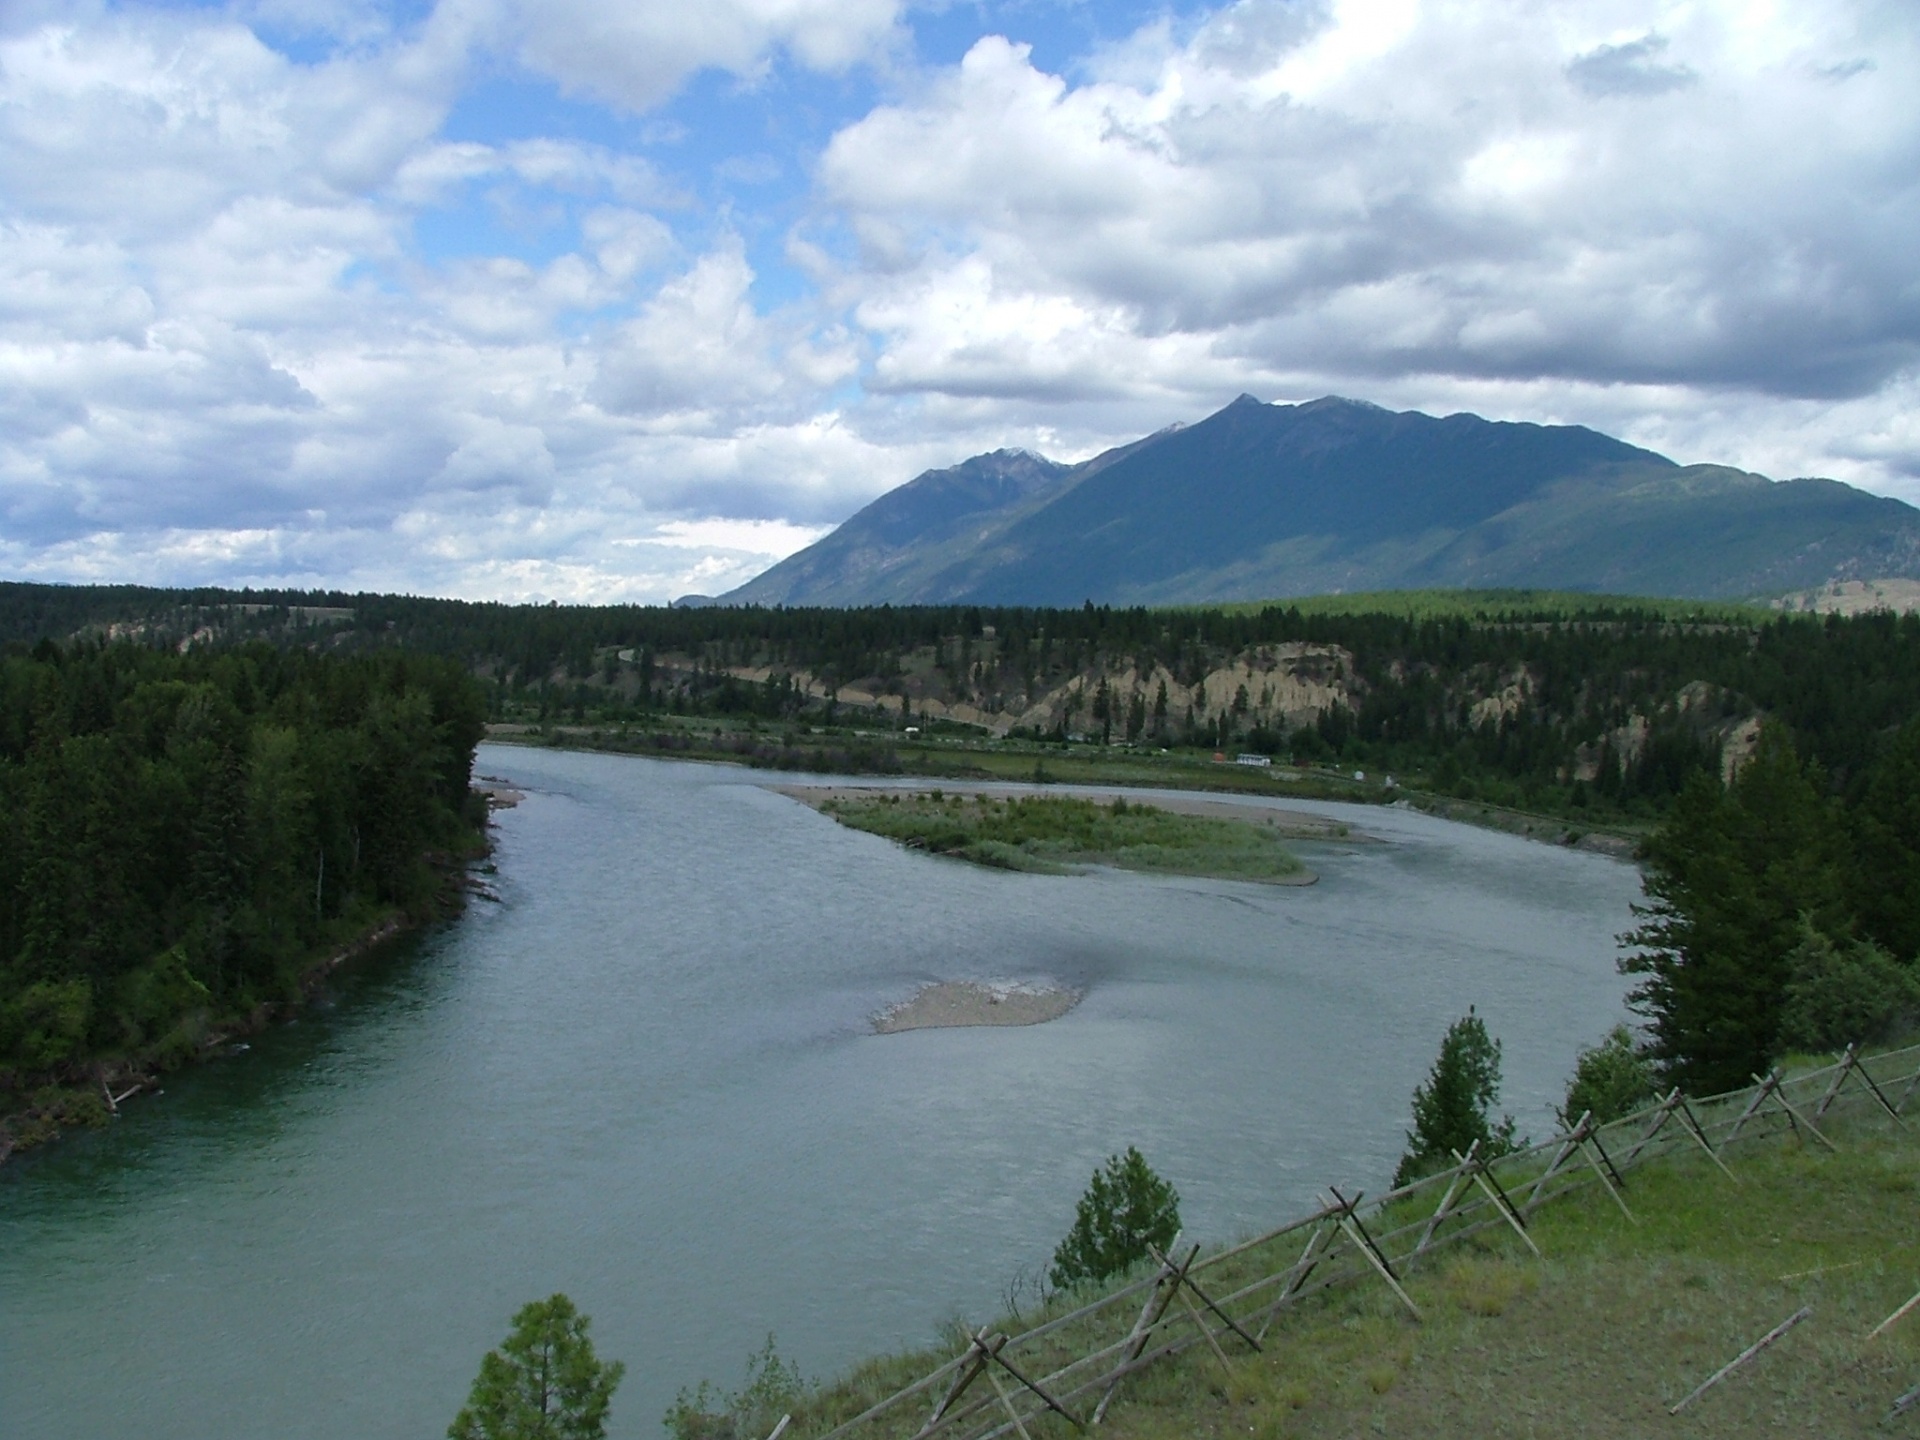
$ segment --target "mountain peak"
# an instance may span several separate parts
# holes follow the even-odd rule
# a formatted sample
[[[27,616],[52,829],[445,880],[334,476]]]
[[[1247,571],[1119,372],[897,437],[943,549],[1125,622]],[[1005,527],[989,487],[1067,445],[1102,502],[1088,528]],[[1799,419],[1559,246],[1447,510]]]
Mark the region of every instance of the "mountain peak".
[[[1301,411],[1346,410],[1378,415],[1389,415],[1393,413],[1385,407],[1367,400],[1330,394],[1311,401],[1304,402],[1295,408]]]
[[[1243,394],[1202,423],[1160,432],[1071,466],[1008,448],[926,473],[874,502],[832,534],[723,598],[725,603],[870,604],[884,603],[1183,604],[1307,595],[1333,590],[1509,585],[1640,594],[1740,596],[1814,586],[1833,575],[1920,576],[1920,512],[1834,483],[1829,487],[1740,484],[1708,466],[1683,471],[1668,458],[1583,427],[1493,421],[1465,413],[1440,418],[1332,394],[1294,405]]]

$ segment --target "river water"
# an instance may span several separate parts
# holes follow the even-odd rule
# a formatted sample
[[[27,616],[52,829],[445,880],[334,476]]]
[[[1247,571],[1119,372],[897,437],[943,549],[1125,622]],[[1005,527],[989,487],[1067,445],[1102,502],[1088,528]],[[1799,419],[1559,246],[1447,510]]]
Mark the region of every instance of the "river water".
[[[1369,841],[1297,847],[1322,881],[1304,889],[1107,873],[1055,878],[974,869],[847,830],[732,768],[488,746],[478,768],[526,787],[526,801],[497,817],[500,900],[357,966],[302,1018],[132,1104],[116,1124],[0,1166],[0,1435],[12,1440],[429,1437],[442,1433],[518,1304],[563,1289],[592,1317],[600,1353],[628,1362],[611,1431],[652,1440],[675,1390],[707,1376],[730,1388],[769,1331],[810,1376],[828,1375],[866,1354],[929,1341],[948,1318],[990,1319],[1017,1270],[1043,1268],[1095,1166],[1130,1143],[1178,1187],[1189,1237],[1224,1241],[1301,1211],[1324,1184],[1382,1189],[1401,1149],[1409,1099],[1449,1022],[1475,1004],[1505,1045],[1506,1105],[1535,1136],[1545,1134],[1575,1053],[1623,1015],[1616,941],[1640,887],[1630,865],[1387,809],[1299,804],[1348,819]],[[870,1016],[932,980],[1063,981],[1087,993],[1067,1017],[1038,1027],[871,1034]]]

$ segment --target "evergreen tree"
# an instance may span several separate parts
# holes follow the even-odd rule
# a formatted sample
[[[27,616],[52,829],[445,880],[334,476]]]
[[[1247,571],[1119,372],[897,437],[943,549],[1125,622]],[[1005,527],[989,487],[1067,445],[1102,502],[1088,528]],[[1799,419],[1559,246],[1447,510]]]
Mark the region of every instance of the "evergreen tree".
[[[1616,1025],[1599,1045],[1581,1051],[1560,1113],[1562,1124],[1571,1128],[1583,1114],[1590,1113],[1596,1122],[1604,1124],[1633,1113],[1655,1099],[1656,1081],[1646,1057],[1638,1050],[1626,1025]]]
[[[490,1351],[483,1359],[466,1404],[447,1431],[449,1440],[603,1440],[611,1397],[625,1372],[623,1364],[598,1360],[588,1333],[590,1322],[563,1293],[527,1305],[514,1316],[511,1331],[499,1350]]]
[[[1668,820],[1647,842],[1647,906],[1636,908],[1643,923],[1623,938],[1638,949],[1620,962],[1623,972],[1644,977],[1632,992],[1632,1004],[1650,1020],[1650,1054],[1666,1080],[1699,1096],[1738,1088],[1768,1065],[1776,1051],[1790,955],[1802,938],[1802,917],[1828,936],[1845,934],[1849,928],[1842,900],[1841,840],[1837,825],[1784,731],[1770,728],[1730,787],[1697,771],[1684,788]]]
[[[1396,1188],[1454,1163],[1454,1152],[1464,1154],[1477,1140],[1483,1157],[1499,1156],[1513,1150],[1515,1122],[1509,1115],[1496,1124],[1490,1120],[1490,1109],[1498,1100],[1501,1083],[1501,1044],[1490,1036],[1483,1021],[1470,1006],[1469,1014],[1450,1025],[1426,1083],[1415,1088],[1412,1103],[1414,1127],[1407,1136],[1409,1146],[1396,1171],[1393,1183]]]
[[[1801,939],[1787,957],[1787,981],[1782,1000],[1780,1047],[1805,1052],[1837,1051],[1852,1043],[1875,1044],[1909,1033],[1920,1018],[1920,978],[1870,941],[1835,942],[1803,920]]]
[[[1920,955],[1920,717],[1907,721],[1870,773],[1856,815],[1858,861],[1852,869],[1854,903],[1864,931],[1900,961],[1912,962]]]
[[[1049,1280],[1059,1289],[1099,1281],[1123,1272],[1148,1256],[1149,1244],[1165,1252],[1180,1230],[1177,1191],[1150,1168],[1136,1147],[1129,1146],[1124,1155],[1113,1155],[1095,1174],[1077,1206],[1073,1227],[1054,1253]]]

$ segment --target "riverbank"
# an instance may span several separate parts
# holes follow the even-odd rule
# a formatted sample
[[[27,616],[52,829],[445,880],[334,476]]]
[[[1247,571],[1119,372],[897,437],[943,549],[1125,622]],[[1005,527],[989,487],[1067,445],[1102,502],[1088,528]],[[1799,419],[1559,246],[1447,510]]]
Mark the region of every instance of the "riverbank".
[[[804,787],[780,787],[842,824],[930,852],[995,868],[1062,874],[1104,866],[1149,873],[1198,876],[1285,885],[1309,885],[1318,878],[1279,842],[1284,820],[1320,839],[1346,835],[1350,827],[1293,812],[1267,811],[1190,801],[1182,808],[1113,796],[1103,805],[1092,798],[974,789],[970,792],[865,790],[842,786],[813,792]]]
[[[1184,752],[1159,752],[1143,747],[1110,747],[987,740],[943,735],[912,738],[893,731],[850,731],[842,733],[727,731],[713,723],[668,729],[632,726],[489,724],[489,742],[545,749],[568,749],[738,765],[754,769],[841,775],[897,776],[954,782],[955,787],[1061,785],[1184,790],[1266,798],[1397,806],[1542,843],[1623,859],[1633,858],[1649,826],[1579,820],[1423,790],[1386,776],[1322,766],[1256,765]]]
[[[130,1053],[96,1057],[66,1072],[14,1077],[0,1088],[0,1166],[15,1154],[56,1141],[67,1129],[98,1128],[112,1122],[126,1102],[161,1094],[165,1074],[219,1057],[269,1026],[294,1017],[319,994],[328,977],[342,967],[422,927],[457,915],[470,894],[493,899],[490,889],[471,872],[490,851],[490,840],[480,831],[464,853],[432,852],[427,858],[444,877],[432,903],[411,914],[393,907],[366,910],[337,922],[332,935],[297,969],[286,998],[261,1000],[247,1008],[218,1014],[203,1012],[186,1017],[165,1037]],[[490,808],[502,808],[515,802],[488,795]]]

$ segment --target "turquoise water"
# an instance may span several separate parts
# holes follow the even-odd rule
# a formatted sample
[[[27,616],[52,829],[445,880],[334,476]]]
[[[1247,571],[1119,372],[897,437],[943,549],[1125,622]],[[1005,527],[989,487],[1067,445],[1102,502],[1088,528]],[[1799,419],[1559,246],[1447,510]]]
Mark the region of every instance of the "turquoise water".
[[[1395,811],[1324,805],[1374,840],[1299,849],[1322,881],[1303,889],[1116,874],[1053,878],[974,869],[847,830],[731,768],[489,747],[478,768],[526,787],[526,801],[498,817],[498,903],[356,966],[322,1006],[130,1106],[118,1123],[0,1167],[0,1436],[28,1440],[133,1434],[158,1439],[438,1436],[518,1304],[563,1289],[592,1315],[600,1352],[628,1362],[612,1433],[653,1438],[674,1391],[707,1376],[730,1386],[769,1330],[812,1376],[932,1336],[946,1318],[988,1319],[1018,1269],[1042,1270],[1094,1166],[1130,1143],[1178,1187],[1190,1236],[1224,1240],[1302,1209],[1326,1183],[1381,1189],[1401,1149],[1409,1097],[1450,1021],[1474,1003],[1506,1045],[1507,1103],[1525,1131],[1546,1134],[1574,1054],[1622,1015],[1615,940],[1640,889],[1631,866]],[[934,979],[1058,980],[1087,991],[1076,1010],[1043,1027],[871,1034],[870,1015]]]

